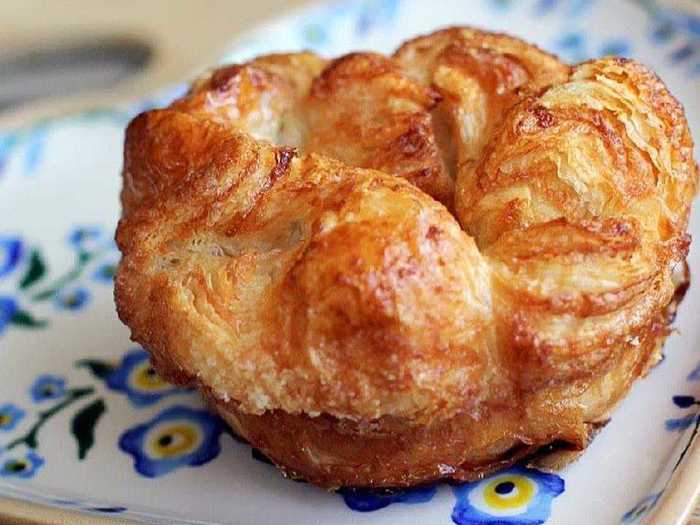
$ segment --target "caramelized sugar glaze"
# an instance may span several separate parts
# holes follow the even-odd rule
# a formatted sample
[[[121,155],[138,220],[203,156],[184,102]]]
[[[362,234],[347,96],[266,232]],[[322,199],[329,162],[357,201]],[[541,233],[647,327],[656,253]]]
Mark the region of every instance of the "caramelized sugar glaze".
[[[690,239],[685,230],[698,176],[683,109],[654,74],[637,62],[609,57],[572,66],[514,37],[465,28],[450,28],[406,42],[391,56],[358,52],[329,61],[310,53],[263,56],[245,64],[223,67],[196,81],[188,94],[168,107],[138,115],[128,127],[124,154],[123,214],[116,237],[123,256],[116,279],[116,305],[133,338],[150,351],[157,371],[173,383],[196,385],[236,432],[267,454],[286,474],[323,486],[406,486],[440,479],[471,480],[554,446],[580,452],[635,380],[657,362],[677,300],[675,271],[684,267]]]

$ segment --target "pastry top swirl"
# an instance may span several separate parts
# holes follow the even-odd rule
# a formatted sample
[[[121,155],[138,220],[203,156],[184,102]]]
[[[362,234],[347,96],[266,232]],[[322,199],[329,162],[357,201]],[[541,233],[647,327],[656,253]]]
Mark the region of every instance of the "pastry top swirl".
[[[119,315],[169,378],[182,383],[197,381],[250,414],[272,410],[366,420],[393,416],[421,423],[506,402],[524,392],[604,374],[613,354],[630,350],[649,335],[666,329],[658,320],[673,296],[672,270],[685,259],[689,241],[685,230],[697,180],[692,143],[681,106],[652,72],[632,60],[605,58],[569,67],[543,51],[509,36],[455,27],[404,43],[392,57],[358,52],[329,62],[311,53],[263,56],[245,64],[221,68],[195,82],[188,94],[165,109],[146,112],[133,120],[126,134],[122,217],[116,238],[123,255],[115,284]]]

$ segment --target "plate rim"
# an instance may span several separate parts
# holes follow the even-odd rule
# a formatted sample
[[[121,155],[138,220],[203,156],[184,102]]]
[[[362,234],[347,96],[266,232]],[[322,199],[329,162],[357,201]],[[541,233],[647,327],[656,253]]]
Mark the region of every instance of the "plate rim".
[[[55,525],[59,522],[74,525],[144,525],[141,523],[123,518],[102,516],[74,509],[68,509],[7,496],[0,495],[0,518],[9,520],[8,525]]]
[[[683,467],[674,472],[667,488],[663,493],[652,513],[648,516],[645,525],[682,525],[686,524],[696,504],[700,502],[700,439],[695,439],[682,463]],[[58,523],[70,523],[74,525],[144,525],[140,522],[123,518],[98,515],[75,509],[68,509],[6,496],[0,495],[0,517],[18,525],[54,525]]]
[[[671,476],[665,489],[653,509],[643,522],[643,525],[687,525],[693,511],[700,502],[700,435],[691,444],[685,457],[679,467]],[[109,516],[92,513],[79,509],[62,507],[0,494],[0,519],[9,520],[8,525],[54,525],[58,523],[69,523],[73,525],[144,525],[143,522],[120,516]],[[53,113],[28,111],[22,120],[12,122],[6,129],[21,129],[42,121],[58,121],[90,111],[118,107],[132,98],[127,96],[116,98],[105,94],[105,97],[95,96],[85,103],[66,112]],[[250,28],[231,36],[228,49],[232,49],[236,44],[244,41],[247,36],[256,33],[271,23],[282,22],[340,1],[311,0],[303,5],[292,8],[283,9],[276,15],[264,17],[252,24]],[[700,5],[692,5],[700,13]],[[631,0],[623,0],[628,4]],[[694,206],[700,206],[698,201]]]
[[[673,473],[667,487],[653,511],[647,519],[647,525],[682,525],[687,523],[694,508],[700,501],[700,439],[694,439],[688,451],[688,455],[683,460],[680,468]]]

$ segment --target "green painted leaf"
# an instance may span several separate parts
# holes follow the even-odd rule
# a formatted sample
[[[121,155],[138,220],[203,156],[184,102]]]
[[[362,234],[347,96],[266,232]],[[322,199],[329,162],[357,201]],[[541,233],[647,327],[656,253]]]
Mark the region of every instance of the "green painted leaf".
[[[24,328],[40,328],[44,327],[48,324],[46,320],[39,320],[33,317],[32,314],[24,310],[18,310],[9,321],[12,324]]]
[[[33,450],[37,448],[37,438],[38,426],[35,426],[25,438],[24,442],[27,446],[29,448]]]
[[[30,255],[29,266],[19,285],[20,289],[25,289],[31,286],[40,280],[46,274],[46,265],[39,251],[34,249]]]
[[[98,399],[85,407],[73,417],[71,424],[71,434],[75,437],[78,447],[78,459],[83,460],[94,443],[94,433],[97,422],[106,410],[105,402],[101,399]]]
[[[91,373],[96,377],[100,379],[104,379],[116,368],[113,363],[106,361],[94,359],[83,359],[76,362],[75,366],[79,368],[88,368]]]
[[[95,255],[96,254],[88,252],[82,251],[81,251],[78,256],[78,265],[83,266],[89,262]]]

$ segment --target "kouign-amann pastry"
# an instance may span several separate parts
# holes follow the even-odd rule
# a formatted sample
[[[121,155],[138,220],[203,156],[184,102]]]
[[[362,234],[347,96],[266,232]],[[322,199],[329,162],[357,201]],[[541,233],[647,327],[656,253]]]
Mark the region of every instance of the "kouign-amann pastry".
[[[449,28],[404,43],[393,56],[358,52],[329,61],[311,53],[272,55],[215,70],[194,83],[189,93],[168,107],[138,115],[127,128],[124,159],[123,214],[116,237],[123,256],[116,278],[116,301],[120,317],[150,354],[157,372],[176,384],[197,386],[233,430],[263,452],[288,475],[328,488],[407,486],[441,479],[472,480],[524,458],[550,453],[547,465],[557,466],[584,448],[634,381],[656,364],[685,281],[683,273],[689,242],[686,227],[697,180],[692,143],[682,108],[654,73],[635,61],[608,57],[572,66],[516,38],[467,28]]]

